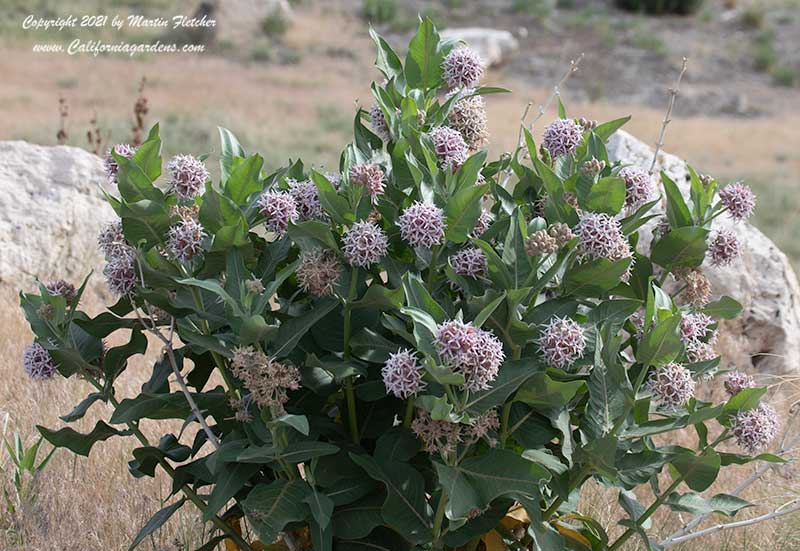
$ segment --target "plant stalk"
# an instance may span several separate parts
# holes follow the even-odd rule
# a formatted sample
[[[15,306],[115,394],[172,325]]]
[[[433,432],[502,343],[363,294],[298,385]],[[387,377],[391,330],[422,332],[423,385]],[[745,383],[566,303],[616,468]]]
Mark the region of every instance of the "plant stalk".
[[[358,273],[357,269],[353,268],[351,274],[351,280],[347,299],[344,306],[343,357],[346,361],[351,358],[350,348],[351,330],[351,317],[352,303],[355,298],[357,289]],[[356,376],[350,376],[346,378],[345,387],[345,392],[348,412],[350,432],[354,443],[358,445],[360,440],[359,435],[355,394],[353,381]]]

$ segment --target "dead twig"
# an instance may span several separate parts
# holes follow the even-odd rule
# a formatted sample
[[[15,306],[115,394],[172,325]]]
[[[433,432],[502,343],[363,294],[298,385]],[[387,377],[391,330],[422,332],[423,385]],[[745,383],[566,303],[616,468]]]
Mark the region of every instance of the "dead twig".
[[[659,153],[664,144],[664,138],[667,126],[671,121],[671,115],[680,87],[683,76],[687,69],[688,58],[683,57],[682,62],[682,66],[674,88],[669,89],[669,96],[667,108],[665,116],[663,120],[660,132],[649,171],[650,174],[653,174],[657,159]]]

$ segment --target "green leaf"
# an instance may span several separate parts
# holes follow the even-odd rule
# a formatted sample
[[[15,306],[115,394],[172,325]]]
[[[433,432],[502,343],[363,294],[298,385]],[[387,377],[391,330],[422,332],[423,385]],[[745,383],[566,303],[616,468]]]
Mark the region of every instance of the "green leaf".
[[[223,463],[214,474],[215,476],[215,482],[214,487],[207,501],[207,508],[203,515],[203,521],[209,521],[235,494],[241,490],[251,477],[259,471],[260,467],[259,465],[240,463]]]
[[[527,404],[539,409],[558,409],[566,406],[569,402],[584,385],[584,381],[556,381],[546,374],[541,372],[533,374],[519,390],[516,396],[516,400]]]
[[[65,422],[72,422],[77,420],[83,418],[87,411],[93,404],[99,400],[103,400],[103,396],[102,393],[96,392],[90,394],[83,400],[68,414],[58,417]]]
[[[404,293],[403,288],[391,289],[379,284],[373,283],[367,290],[363,297],[352,303],[353,309],[364,308],[369,308],[381,311],[390,310],[398,310],[403,306],[404,300]]]
[[[750,410],[756,408],[759,404],[762,397],[766,392],[766,387],[748,388],[742,390],[728,400],[723,407],[722,413],[719,419],[724,420],[728,417],[737,413]]]
[[[245,450],[237,455],[236,461],[243,463],[250,463],[261,464],[274,461],[280,459],[293,464],[304,462],[317,457],[321,457],[336,454],[340,449],[336,446],[325,442],[309,441],[299,441],[290,444],[283,449],[279,449],[272,446],[252,447]]]
[[[682,495],[676,492],[668,496],[666,503],[673,511],[686,512],[695,515],[702,515],[712,513],[719,513],[731,517],[741,510],[753,506],[750,502],[735,496],[727,494],[717,494],[709,498],[705,498],[694,492],[688,492]]]
[[[604,258],[600,258],[586,262],[575,267],[566,274],[563,282],[564,294],[574,294],[582,296],[604,296],[609,291],[617,286],[630,265],[631,259],[627,258],[614,262]]]
[[[689,453],[680,455],[673,459],[671,463],[680,474],[683,475],[685,483],[693,490],[700,492],[704,491],[710,487],[716,479],[721,465],[721,459],[718,453],[712,449],[708,449],[703,455],[697,456]]]
[[[622,208],[625,202],[626,190],[625,184],[623,179],[618,177],[606,177],[600,179],[590,190],[583,203],[584,209],[594,212],[601,212],[613,215],[617,214]]]
[[[370,26],[369,33],[377,47],[377,57],[375,63],[376,67],[383,73],[387,80],[396,79],[403,74],[403,67],[400,59],[388,43]]]
[[[144,418],[157,420],[168,419],[186,419],[192,413],[185,396],[182,392],[174,392],[169,394],[154,394],[142,393],[134,398],[127,398],[121,401],[119,405],[111,416],[110,423],[115,424],[123,424],[137,421]],[[192,393],[193,398],[202,412],[209,412],[219,414],[225,414],[227,401],[224,392],[219,387],[213,391],[198,393]]]
[[[434,463],[441,485],[448,491],[449,499],[446,511],[447,517],[452,520],[469,518],[470,511],[486,509],[493,500],[500,496],[517,494],[538,495],[539,485],[543,480],[549,480],[551,475],[544,467],[528,460],[509,450],[494,449],[481,456],[467,458],[460,465],[452,467],[436,462]]]
[[[338,246],[328,223],[323,222],[319,220],[309,220],[295,224],[293,223],[288,226],[288,235],[303,248],[307,250],[318,248],[321,246],[326,249],[338,251]]]
[[[636,360],[646,366],[651,365],[663,365],[675,359],[682,349],[682,344],[678,330],[681,320],[681,315],[674,315],[660,321],[655,327],[646,333],[642,339],[636,352]]]
[[[498,296],[486,305],[471,322],[476,327],[482,327],[484,323],[488,320],[499,306],[506,298],[506,292],[504,291]]]
[[[104,422],[98,421],[92,431],[85,435],[67,427],[54,431],[38,425],[36,427],[44,438],[54,446],[66,448],[70,450],[77,455],[88,456],[94,444],[100,441],[104,441],[114,436],[124,436],[130,434],[130,431],[122,431],[115,429]]]
[[[326,494],[313,490],[312,490],[310,494],[304,501],[309,505],[313,516],[319,526],[323,530],[325,530],[329,524],[334,510],[334,503]]]
[[[269,484],[258,484],[241,503],[243,509],[254,531],[262,542],[274,542],[287,524],[307,519],[308,510],[305,501],[312,490],[304,480],[277,480]]]
[[[382,514],[386,524],[403,535],[409,542],[419,544],[431,541],[431,512],[426,500],[425,485],[422,475],[414,468],[402,462],[384,462],[381,466],[371,456],[349,453],[350,458],[357,464],[372,478],[384,484],[386,488],[387,495],[382,508]]]
[[[408,306],[427,312],[433,318],[436,323],[444,323],[448,317],[443,307],[438,304],[433,298],[422,281],[418,274],[411,272],[406,272],[402,277],[403,288],[405,291],[406,302]]]
[[[223,189],[224,194],[238,205],[246,205],[249,197],[254,193],[261,191],[262,187],[260,179],[260,175],[264,160],[260,155],[257,154],[247,158],[243,161],[235,164],[229,176],[225,182]]]
[[[461,243],[467,240],[481,214],[481,199],[488,190],[488,184],[465,186],[448,199],[445,206],[446,226],[446,238],[455,243]]]
[[[272,354],[276,358],[281,358],[290,354],[304,335],[323,318],[339,305],[339,301],[334,299],[327,299],[315,303],[313,308],[300,316],[284,321],[281,325],[275,340],[279,344],[279,348]]]
[[[182,507],[186,500],[184,497],[174,503],[163,508],[153,515],[137,534],[128,549],[130,551],[134,549],[152,534],[158,530],[163,524],[167,522],[176,511]]]
[[[609,434],[626,411],[625,391],[632,391],[624,366],[617,359],[618,353],[609,354],[613,361],[607,362],[601,349],[603,345],[598,334],[593,367],[587,383],[589,394],[589,400],[586,407],[585,419],[588,427],[596,438]],[[618,342],[615,348],[619,348]]]
[[[408,86],[414,88],[431,89],[442,79],[442,66],[443,56],[439,50],[440,37],[432,21],[427,17],[420,20],[419,29],[410,42],[405,64],[405,75]]]
[[[666,192],[667,204],[666,213],[671,228],[676,229],[682,227],[693,225],[693,221],[688,207],[677,185],[670,178],[666,173],[662,171],[661,178]]]
[[[241,308],[240,304],[215,280],[204,280],[193,278],[179,279],[177,282],[181,284],[201,288],[211,292],[221,298],[226,305],[230,308],[237,317],[243,317],[244,313]]]
[[[535,375],[543,376],[545,368],[537,358],[524,358],[526,359],[506,361],[500,370],[496,379],[491,383],[491,387],[487,390],[471,393],[463,408],[476,415],[503,404],[515,392],[529,379]]]
[[[703,309],[704,313],[710,316],[725,319],[735,319],[742,311],[742,305],[734,299],[728,296],[722,296],[719,300],[709,303]]]
[[[219,158],[221,177],[221,182],[226,182],[230,176],[233,166],[233,161],[234,157],[244,158],[246,154],[244,150],[234,135],[231,131],[222,127],[218,127],[221,142],[220,159]]]
[[[329,182],[325,176],[314,170],[311,174],[311,179],[317,188],[320,201],[326,213],[338,224],[345,224],[354,220],[354,216],[350,211],[348,202],[345,198],[339,195],[333,185]]]
[[[711,230],[695,226],[685,226],[673,230],[653,244],[651,260],[656,263],[667,268],[678,267],[698,267],[703,262],[707,248],[706,240]]]
[[[593,133],[600,137],[602,141],[605,141],[620,128],[626,124],[631,119],[631,115],[626,117],[620,118],[604,123],[598,125],[593,131]]]
[[[382,507],[385,497],[373,494],[348,504],[336,508],[333,514],[333,526],[336,537],[344,540],[357,539],[368,536],[376,527],[383,525]],[[365,545],[364,550],[371,549]],[[372,551],[379,547],[371,547]]]

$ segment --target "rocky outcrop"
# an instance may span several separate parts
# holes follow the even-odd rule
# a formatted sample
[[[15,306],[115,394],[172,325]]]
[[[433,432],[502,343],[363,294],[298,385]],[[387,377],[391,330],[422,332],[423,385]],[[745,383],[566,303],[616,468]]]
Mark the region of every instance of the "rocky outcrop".
[[[742,256],[730,266],[717,268],[707,265],[703,268],[712,283],[715,295],[729,295],[742,303],[744,310],[738,319],[723,323],[717,347],[725,363],[740,368],[775,374],[796,372],[800,355],[800,286],[794,271],[787,258],[768,237],[749,223],[735,223],[724,215],[714,220],[714,227],[732,229],[742,243]],[[619,131],[608,141],[609,160],[648,169],[653,157],[653,149],[624,131]],[[657,158],[656,171],[665,171],[678,185],[688,199],[689,193],[689,174],[684,161],[673,155],[661,152]]]
[[[459,40],[464,42],[478,53],[485,67],[493,67],[501,65],[508,61],[510,57],[519,47],[518,41],[509,31],[486,28],[470,27],[468,28],[450,28],[440,32],[441,38]]]
[[[91,282],[92,292],[106,294],[101,274],[103,261],[97,247],[96,237],[103,224],[115,217],[113,211],[103,198],[100,186],[106,186],[106,177],[100,158],[79,148],[64,146],[48,147],[31,144],[21,141],[0,141],[0,259],[0,283],[28,290],[33,289],[36,276],[45,281],[51,278],[64,278],[77,286],[91,269],[96,270]]]

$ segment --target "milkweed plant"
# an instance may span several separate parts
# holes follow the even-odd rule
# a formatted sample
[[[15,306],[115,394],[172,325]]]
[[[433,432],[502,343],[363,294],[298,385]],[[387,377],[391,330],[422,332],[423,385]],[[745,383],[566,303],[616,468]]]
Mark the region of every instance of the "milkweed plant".
[[[195,505],[213,526],[209,547],[224,540],[240,549],[280,548],[327,550],[486,549],[488,534],[510,549],[618,549],[633,535],[658,550],[647,531],[649,518],[662,507],[695,515],[710,512],[733,515],[749,503],[733,495],[702,496],[724,467],[757,460],[779,462],[779,456],[763,453],[779,429],[776,411],[761,400],[766,391],[744,372],[721,373],[715,344],[719,320],[734,318],[742,308],[732,297],[716,298],[702,264],[726,268],[742,249],[734,233],[713,227],[717,216],[746,220],[756,204],[752,191],[741,183],[724,187],[692,171],[688,201],[670,178],[609,161],[604,143],[628,118],[602,123],[568,117],[559,99],[559,118],[545,127],[540,147],[523,124],[516,152],[488,161],[485,97],[503,89],[482,86],[483,70],[479,56],[462,44],[442,39],[427,18],[409,44],[405,61],[373,30],[382,82],[372,84],[374,104],[355,113],[354,136],[332,172],[296,160],[270,172],[259,154],[248,154],[230,131],[221,128],[220,182],[210,182],[206,156],[178,155],[164,164],[157,124],[138,148],[122,144],[111,148],[104,162],[111,190],[105,196],[118,217],[105,227],[97,240],[107,262],[102,274],[118,302],[93,318],[80,309],[83,290],[63,281],[40,283],[38,293],[21,293],[21,305],[36,338],[23,353],[23,368],[33,380],[78,376],[94,388],[62,421],[77,422],[97,402],[109,404],[114,414],[88,432],[37,427],[48,442],[86,456],[96,442],[124,436],[139,440],[128,466],[133,477],[154,477],[159,470],[172,479],[172,495],[134,539],[133,548],[185,504]],[[618,490],[622,526],[605,526],[579,508],[579,497],[590,481]],[[118,396],[114,384],[125,370],[153,347],[157,353],[137,396]],[[151,441],[144,435],[164,420],[184,421],[179,431]],[[728,398],[718,405],[698,398],[701,387],[718,387]],[[634,490],[649,485],[655,495],[651,504],[640,503]],[[654,227],[651,246],[640,241],[646,223]]]

